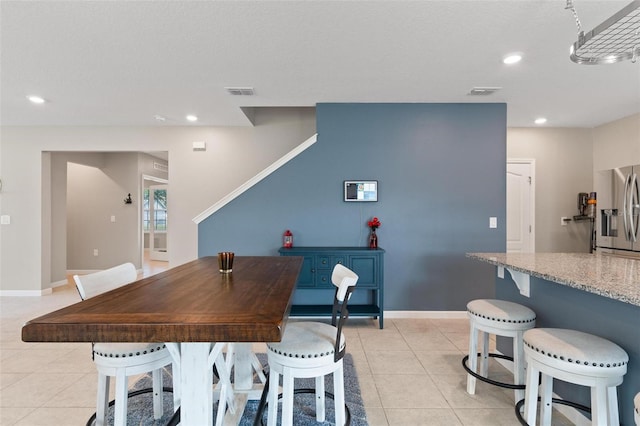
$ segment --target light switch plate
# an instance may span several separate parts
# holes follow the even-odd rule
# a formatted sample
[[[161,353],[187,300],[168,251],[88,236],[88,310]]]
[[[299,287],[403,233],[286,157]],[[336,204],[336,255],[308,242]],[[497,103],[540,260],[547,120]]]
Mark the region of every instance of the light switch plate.
[[[489,223],[489,227],[492,228],[497,228],[497,217],[490,217]]]
[[[10,216],[8,215],[4,215],[0,216],[0,224],[3,225],[9,225],[10,223]]]

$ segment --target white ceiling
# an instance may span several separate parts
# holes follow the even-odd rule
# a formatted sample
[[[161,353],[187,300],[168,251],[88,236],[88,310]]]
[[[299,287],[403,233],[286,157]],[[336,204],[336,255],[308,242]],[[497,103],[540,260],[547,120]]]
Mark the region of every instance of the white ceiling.
[[[593,127],[640,111],[640,61],[601,65],[577,65],[569,60],[568,51],[577,36],[576,23],[564,0],[456,1],[115,1],[0,1],[0,123],[4,125],[221,125],[242,126],[251,125],[241,107],[313,106],[322,102],[507,102],[509,127],[532,126],[536,117],[545,115],[548,127]],[[573,0],[584,29],[588,31],[626,5],[629,1]],[[225,93],[226,86],[250,86],[256,90],[253,97],[235,97]],[[497,86],[503,89],[490,96],[472,97],[466,95],[473,86]],[[500,62],[504,55],[517,50],[525,55],[521,63],[509,67]],[[36,93],[48,100],[43,106],[31,105],[25,98]],[[200,120],[194,124],[185,121],[185,114],[196,114]],[[153,119],[156,114],[166,117],[164,124]]]

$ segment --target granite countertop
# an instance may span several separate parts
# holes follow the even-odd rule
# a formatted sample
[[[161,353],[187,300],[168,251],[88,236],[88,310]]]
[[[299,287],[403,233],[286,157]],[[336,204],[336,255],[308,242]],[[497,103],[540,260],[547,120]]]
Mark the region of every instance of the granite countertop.
[[[573,253],[466,253],[468,257],[495,265],[505,267],[537,277],[613,299],[640,306],[640,260],[601,254]]]

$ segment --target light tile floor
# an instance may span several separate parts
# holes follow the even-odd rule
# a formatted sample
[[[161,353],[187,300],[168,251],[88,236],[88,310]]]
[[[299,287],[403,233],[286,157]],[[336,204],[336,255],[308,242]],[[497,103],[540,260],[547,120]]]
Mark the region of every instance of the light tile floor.
[[[514,416],[513,392],[478,382],[476,395],[466,394],[466,377],[460,364],[467,347],[468,325],[467,320],[441,319],[386,319],[384,331],[377,328],[377,320],[351,318],[346,332],[349,350],[354,360],[370,426],[389,425],[519,425]],[[25,321],[80,300],[74,286],[68,285],[55,289],[51,295],[36,298],[18,297],[0,297],[0,425],[7,426],[70,425],[83,425],[94,411],[97,376],[90,356],[91,350],[89,343],[25,343],[21,341],[20,330]],[[511,377],[507,370],[492,360],[489,372],[496,378],[508,381]],[[554,420],[554,425],[572,424],[561,417]]]

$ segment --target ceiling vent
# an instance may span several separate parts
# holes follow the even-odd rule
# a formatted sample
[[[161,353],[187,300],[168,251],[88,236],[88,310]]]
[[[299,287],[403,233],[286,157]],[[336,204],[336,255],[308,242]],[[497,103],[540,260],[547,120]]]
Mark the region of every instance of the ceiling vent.
[[[230,95],[237,96],[253,96],[254,94],[254,89],[251,87],[225,87],[225,89]]]
[[[487,96],[492,94],[501,89],[501,87],[473,87],[468,94],[468,95],[473,96]]]

